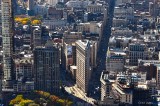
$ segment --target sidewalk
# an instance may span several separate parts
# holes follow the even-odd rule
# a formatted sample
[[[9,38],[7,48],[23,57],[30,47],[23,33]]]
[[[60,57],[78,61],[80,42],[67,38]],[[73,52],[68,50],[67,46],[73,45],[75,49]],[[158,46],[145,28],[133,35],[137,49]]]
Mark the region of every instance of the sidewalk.
[[[75,89],[80,95],[81,93],[82,98],[80,98],[87,102],[93,104],[93,101],[96,101],[92,98],[88,98],[85,93],[84,94],[82,90],[80,90],[76,85],[72,87]]]

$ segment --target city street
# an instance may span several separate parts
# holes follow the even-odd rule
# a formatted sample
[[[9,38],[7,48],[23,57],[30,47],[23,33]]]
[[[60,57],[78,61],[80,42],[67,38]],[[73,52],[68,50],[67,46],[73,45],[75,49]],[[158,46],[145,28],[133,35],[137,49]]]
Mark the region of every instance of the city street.
[[[75,84],[74,86],[68,87],[66,85],[65,89],[67,92],[75,96],[76,97],[77,97],[91,104],[95,104],[94,103],[95,100],[91,98],[87,97],[86,96]]]
[[[95,104],[93,102],[100,99],[100,77],[101,73],[105,68],[106,54],[108,46],[108,42],[110,37],[111,31],[112,22],[114,11],[115,0],[111,0],[109,6],[108,18],[106,19],[108,19],[105,24],[107,26],[104,26],[103,32],[102,39],[100,43],[100,50],[98,51],[97,60],[97,67],[93,72],[95,73],[93,73],[90,85],[92,85],[89,87],[93,88],[89,91],[89,95],[86,96],[90,96],[88,97],[85,96],[87,95],[85,94],[78,88],[69,75],[66,70],[62,70],[62,74],[61,75],[64,87],[66,92],[70,94],[75,96],[76,97],[81,99],[91,104]]]
[[[75,100],[76,98],[77,102],[84,102],[85,100],[85,102],[90,104],[94,104],[93,100],[94,102],[95,100],[94,99],[87,97],[86,96],[76,85],[66,71],[66,70],[61,69],[62,75],[61,73],[62,83],[64,86],[65,91],[70,95],[73,95],[71,96],[70,97]],[[78,98],[80,99],[77,99]]]
[[[110,0],[109,9],[108,15],[108,19],[105,24],[107,26],[104,26],[103,31],[102,39],[100,43],[100,47],[97,55],[97,70],[96,68],[94,72],[93,70],[94,74],[93,72],[91,83],[92,81],[91,86],[91,88],[93,88],[91,92],[90,93],[91,95],[90,96],[96,99],[100,99],[100,90],[95,95],[95,90],[98,86],[100,88],[100,76],[102,71],[105,70],[106,56],[108,45],[109,40],[111,33],[112,22],[114,13],[115,0]]]

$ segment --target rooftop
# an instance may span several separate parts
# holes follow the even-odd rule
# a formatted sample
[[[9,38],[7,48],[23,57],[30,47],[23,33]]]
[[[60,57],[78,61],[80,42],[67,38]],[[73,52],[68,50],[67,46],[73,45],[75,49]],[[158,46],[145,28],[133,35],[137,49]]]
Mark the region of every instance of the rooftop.
[[[33,59],[29,58],[24,58],[20,59],[15,59],[15,64],[33,64]]]
[[[85,50],[87,48],[89,48],[87,47],[91,45],[90,44],[89,40],[78,40],[77,39],[76,44],[78,44],[78,46]]]
[[[71,69],[77,69],[77,66],[70,66]]]
[[[116,80],[111,80],[109,77],[109,73],[105,71],[101,73],[101,79],[100,77],[101,83],[106,84],[107,82],[112,83],[116,82],[114,81]]]

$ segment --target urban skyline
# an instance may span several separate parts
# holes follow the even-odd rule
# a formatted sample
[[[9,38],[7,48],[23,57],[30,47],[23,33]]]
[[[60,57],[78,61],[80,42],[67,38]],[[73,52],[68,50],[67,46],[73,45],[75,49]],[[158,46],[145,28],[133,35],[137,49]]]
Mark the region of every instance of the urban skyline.
[[[1,9],[0,10],[0,106],[83,106],[158,106],[160,102],[160,19],[160,0],[0,0]]]

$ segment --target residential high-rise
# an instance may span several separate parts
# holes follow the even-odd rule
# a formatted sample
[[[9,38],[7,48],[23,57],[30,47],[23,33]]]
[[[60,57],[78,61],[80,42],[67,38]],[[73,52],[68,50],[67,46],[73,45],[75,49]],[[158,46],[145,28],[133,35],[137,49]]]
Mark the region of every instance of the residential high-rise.
[[[33,77],[33,58],[27,58],[29,57],[25,58],[25,57],[21,59],[16,59],[14,60],[15,64],[16,79],[18,81],[23,81],[24,79],[30,81],[32,81]]]
[[[34,6],[34,0],[28,0],[28,10],[33,10]]]
[[[75,42],[77,40],[83,39],[82,38],[82,33],[80,32],[75,32],[65,31],[63,34],[63,42],[68,43],[66,44],[71,44]]]
[[[14,87],[14,92],[29,92],[33,90],[34,90],[34,86],[33,75],[33,58],[31,57],[22,57],[24,58],[19,59],[21,58],[14,59],[15,66],[16,82],[14,84],[13,89]]]
[[[3,79],[2,90],[9,90],[10,88],[10,91],[13,87],[14,74],[13,61],[12,54],[13,56],[13,42],[14,30],[13,26],[14,28],[13,13],[13,0],[2,0],[1,8],[2,10],[2,34],[3,44],[2,42],[3,46],[3,75],[4,73]]]
[[[129,44],[129,65],[133,65],[134,66],[138,65],[138,59],[146,59],[147,57],[147,49],[145,44],[137,43],[133,43]]]
[[[91,50],[90,46],[90,42],[87,40],[81,41],[83,40],[80,40],[76,41],[76,62],[77,66],[76,79],[76,83],[79,88],[85,93],[88,93],[89,84],[90,76],[91,78],[91,73],[90,58],[91,51],[90,48]]]
[[[107,56],[106,59],[106,70],[110,72],[111,73],[115,73],[120,72],[124,70],[124,57],[120,55],[113,55],[111,56]]]
[[[103,71],[105,72],[102,72],[100,79],[101,83],[101,101],[104,101],[104,99],[110,96],[111,89],[112,87],[111,88],[112,84],[112,83],[110,79],[109,78],[109,73],[107,71]]]
[[[62,52],[63,50],[62,57],[62,66],[67,70],[69,70],[69,66],[71,65],[75,65],[76,61],[75,63],[76,58],[75,60],[75,54],[77,53],[71,53],[76,51],[74,51],[75,49],[75,42],[78,40],[82,39],[82,33],[80,32],[75,32],[65,31],[63,35],[63,45]]]
[[[28,0],[27,11],[27,12],[29,16],[33,16],[34,14],[34,12],[35,0]]]
[[[54,44],[54,47],[51,41],[50,42],[46,42],[48,43],[44,46],[46,47],[36,47],[34,51],[34,68],[35,88],[37,90],[41,90],[46,91],[52,93],[58,93],[59,91],[59,86],[60,70],[60,62],[59,58],[60,59],[59,49],[56,44],[55,46]]]
[[[41,37],[42,33],[42,29],[38,26],[39,27],[35,27],[35,29],[33,31],[33,48],[38,47],[36,46],[41,46],[42,44],[41,45],[42,40],[41,42],[42,36]]]

